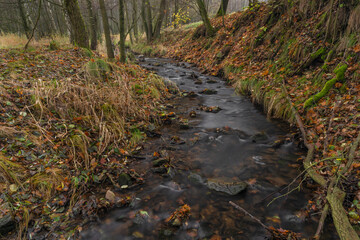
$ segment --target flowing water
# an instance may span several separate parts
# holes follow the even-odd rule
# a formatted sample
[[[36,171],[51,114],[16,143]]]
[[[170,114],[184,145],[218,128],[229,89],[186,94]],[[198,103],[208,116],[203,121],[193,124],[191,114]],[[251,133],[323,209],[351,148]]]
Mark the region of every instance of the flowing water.
[[[145,175],[146,183],[138,188],[124,191],[137,197],[129,207],[114,210],[103,218],[99,226],[93,226],[82,235],[82,239],[209,239],[213,236],[219,236],[223,239],[267,239],[268,235],[264,229],[252,219],[230,205],[228,201],[233,201],[261,220],[264,224],[299,232],[305,238],[311,237],[316,230],[317,223],[310,220],[305,220],[304,209],[310,197],[310,191],[303,188],[275,201],[271,205],[267,206],[270,201],[286,192],[281,190],[301,172],[301,166],[297,159],[305,154],[290,141],[291,136],[286,124],[270,120],[246,98],[238,95],[219,78],[203,75],[185,63],[180,64],[167,59],[146,59],[141,66],[154,71],[169,81],[177,84],[180,89],[191,93],[167,106],[167,110],[176,112],[177,116],[188,118],[189,129],[182,129],[174,124],[163,127],[161,131],[161,137],[151,139],[144,145],[144,152],[148,153],[144,160],[133,162],[136,171]],[[209,178],[217,181],[232,182],[247,181],[248,185],[247,190],[233,196],[208,189],[206,182]],[[164,221],[182,204],[188,204],[191,208],[191,216],[180,228],[168,227]],[[152,154],[154,150],[170,157],[172,166],[166,175],[155,174],[152,167]],[[217,113],[198,110],[202,106],[218,106],[221,110]],[[337,239],[327,227],[323,235],[323,239]],[[216,90],[216,94],[200,94],[203,89]],[[196,111],[196,118],[188,117],[191,111]],[[139,211],[143,212],[139,220]]]

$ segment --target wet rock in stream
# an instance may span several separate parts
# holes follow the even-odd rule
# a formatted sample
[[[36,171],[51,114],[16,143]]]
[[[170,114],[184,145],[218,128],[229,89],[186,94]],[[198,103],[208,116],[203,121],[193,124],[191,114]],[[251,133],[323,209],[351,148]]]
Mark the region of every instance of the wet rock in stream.
[[[198,174],[194,173],[191,173],[188,177],[189,181],[195,184],[197,184],[204,185],[205,183],[204,179]]]
[[[131,177],[127,174],[125,173],[121,173],[118,178],[118,184],[121,186],[127,185],[128,186],[132,185],[132,181]]]
[[[152,171],[153,173],[162,174],[166,174],[168,170],[166,169],[168,168],[163,167],[159,167],[157,168],[153,168]]]
[[[179,121],[180,129],[186,130],[190,128],[189,124],[189,120],[187,119],[180,119]]]
[[[198,93],[209,95],[217,94],[217,90],[211,89],[207,89],[207,88],[203,90]]]
[[[9,214],[1,218],[0,219],[0,233],[1,235],[5,235],[10,232],[16,228],[16,223],[13,217]]]
[[[148,213],[148,212],[141,210],[139,211],[135,214],[135,217],[133,221],[136,224],[141,225],[147,223],[149,221],[150,217]]]
[[[216,106],[212,106],[208,107],[209,106],[203,106],[203,105],[198,108],[198,109],[202,111],[214,113],[217,113],[222,110],[220,107]]]
[[[263,143],[268,141],[269,140],[269,136],[264,132],[259,132],[257,133],[252,136],[251,136],[250,140],[251,138],[252,142],[257,143]]]
[[[195,118],[197,115],[198,114],[194,111],[191,111],[189,114],[189,115],[191,118]]]
[[[217,83],[217,81],[212,79],[210,79],[205,82],[209,84],[213,84]]]
[[[207,187],[211,190],[214,190],[218,192],[222,192],[233,196],[236,195],[240,193],[246,189],[248,185],[246,182],[238,181],[230,181],[224,180],[220,178],[215,178],[211,179],[208,179],[207,183]]]
[[[154,160],[152,163],[153,167],[159,167],[165,164],[169,163],[170,160],[165,158],[161,158],[161,159]]]

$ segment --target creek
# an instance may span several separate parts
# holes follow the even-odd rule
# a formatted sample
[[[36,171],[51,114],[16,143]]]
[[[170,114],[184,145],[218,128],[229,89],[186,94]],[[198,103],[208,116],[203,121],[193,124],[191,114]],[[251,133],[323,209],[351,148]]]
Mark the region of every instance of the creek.
[[[202,74],[187,63],[178,63],[168,59],[147,58],[139,64],[165,78],[168,84],[175,83],[187,96],[177,99],[165,106],[169,112],[173,112],[182,119],[182,123],[165,125],[160,131],[161,137],[155,137],[146,142],[143,150],[145,159],[132,162],[132,168],[145,176],[146,183],[126,192],[136,197],[129,207],[116,209],[105,215],[100,224],[95,224],[81,235],[83,239],[209,239],[213,236],[219,236],[223,239],[268,239],[268,235],[264,229],[252,219],[230,205],[229,201],[235,202],[267,225],[290,230],[301,233],[303,238],[309,238],[316,232],[317,223],[311,218],[305,218],[305,208],[311,197],[311,190],[303,187],[275,201],[267,207],[270,201],[286,193],[288,189],[284,189],[302,170],[300,157],[306,153],[294,144],[288,125],[280,121],[270,120],[245,97],[236,95],[233,88],[229,87],[222,79]],[[168,227],[164,222],[175,210],[184,204],[188,204],[191,209],[190,218],[179,227]],[[153,167],[153,152],[158,152],[172,160],[169,168]],[[326,225],[322,239],[337,239],[331,227]],[[243,183],[247,182],[247,189],[243,190]],[[292,187],[298,187],[298,182]]]

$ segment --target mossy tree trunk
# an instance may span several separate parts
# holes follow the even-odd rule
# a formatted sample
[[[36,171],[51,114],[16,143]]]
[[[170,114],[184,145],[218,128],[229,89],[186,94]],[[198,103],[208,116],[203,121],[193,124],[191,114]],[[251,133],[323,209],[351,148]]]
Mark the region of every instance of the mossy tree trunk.
[[[77,0],[64,0],[64,6],[69,18],[72,30],[73,30],[74,37],[74,41],[78,46],[86,48],[89,48],[88,36],[83,18],[80,11],[79,5]]]
[[[107,55],[109,59],[113,59],[114,57],[114,53],[110,34],[110,30],[109,25],[108,18],[105,5],[104,0],[99,0],[99,2],[102,18],[104,32],[106,44],[107,51]]]
[[[92,0],[88,0],[86,1],[87,5],[87,8],[89,16],[90,22],[90,39],[91,39],[90,43],[90,47],[92,50],[96,50],[97,44],[97,19],[95,13],[94,15]]]
[[[218,11],[216,16],[218,17],[226,15],[228,5],[229,1],[230,0],[222,0],[220,6],[219,10]]]
[[[206,34],[209,38],[210,37],[214,36],[215,32],[214,28],[212,26],[209,18],[208,15],[204,1],[205,0],[196,0],[197,4],[201,17],[206,29]]]
[[[124,0],[119,0],[119,21],[120,39],[119,43],[120,53],[120,61],[123,63],[125,63],[126,59],[125,46],[125,37],[126,39],[125,32],[125,15],[124,17],[125,11]]]

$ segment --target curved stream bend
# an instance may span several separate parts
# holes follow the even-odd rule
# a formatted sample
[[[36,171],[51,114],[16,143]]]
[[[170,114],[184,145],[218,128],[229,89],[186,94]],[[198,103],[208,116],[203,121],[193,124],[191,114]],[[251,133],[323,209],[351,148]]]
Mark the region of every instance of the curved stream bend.
[[[309,198],[307,193],[298,191],[267,206],[271,199],[281,194],[277,192],[299,174],[296,160],[303,153],[290,142],[286,141],[288,128],[284,124],[274,121],[270,121],[244,97],[235,95],[233,89],[226,86],[221,79],[203,75],[185,63],[180,64],[166,59],[147,59],[141,65],[155,72],[169,81],[176,83],[182,91],[195,92],[173,104],[174,112],[183,117],[189,118],[188,123],[190,129],[180,129],[170,125],[162,129],[162,137],[150,140],[144,147],[149,154],[148,158],[141,163],[133,163],[136,170],[145,174],[147,181],[140,189],[132,190],[137,199],[130,207],[115,210],[106,216],[102,224],[83,234],[83,239],[208,239],[217,234],[224,239],[229,236],[233,239],[267,239],[264,229],[248,217],[234,209],[228,202],[233,201],[260,219],[263,223],[302,233],[303,237],[309,237],[316,231],[316,223],[305,221],[302,210]],[[152,151],[160,151],[169,155],[175,168],[171,170],[170,177],[164,177],[147,170],[152,169],[151,155]],[[165,222],[172,212],[185,203],[191,207],[191,215],[188,221],[175,231],[167,228]],[[228,186],[244,182],[248,183],[246,191]],[[144,218],[133,217],[140,212],[146,213]],[[196,118],[188,117],[191,110],[196,112]],[[330,233],[322,235],[327,239],[331,239]],[[215,90],[202,93],[198,93],[205,89]],[[266,197],[275,192],[270,199]]]

